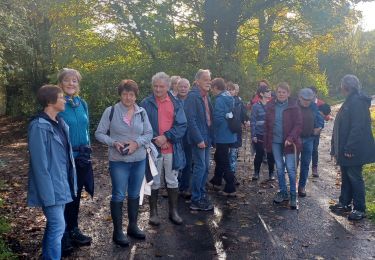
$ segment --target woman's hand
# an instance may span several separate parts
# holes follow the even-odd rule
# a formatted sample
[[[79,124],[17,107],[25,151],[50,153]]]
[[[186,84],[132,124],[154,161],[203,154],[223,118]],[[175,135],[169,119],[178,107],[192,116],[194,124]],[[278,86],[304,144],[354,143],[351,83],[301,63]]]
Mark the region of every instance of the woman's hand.
[[[113,144],[113,145],[120,154],[123,153],[121,152],[124,147],[125,146],[121,143],[117,141],[116,140]]]
[[[124,143],[128,144],[127,148],[128,150],[128,154],[131,154],[135,152],[138,148],[138,143],[134,141],[129,141]]]

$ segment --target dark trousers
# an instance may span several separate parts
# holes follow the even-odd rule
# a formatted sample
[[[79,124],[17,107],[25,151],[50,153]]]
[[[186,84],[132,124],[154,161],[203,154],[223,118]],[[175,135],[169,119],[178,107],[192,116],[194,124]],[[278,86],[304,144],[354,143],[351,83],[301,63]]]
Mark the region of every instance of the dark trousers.
[[[73,197],[73,201],[65,205],[64,216],[66,224],[66,228],[65,231],[68,232],[72,230],[77,227],[78,227],[78,218],[80,203],[82,190],[83,188],[83,181],[82,176],[84,176],[83,171],[84,171],[88,170],[84,167],[80,167],[77,162],[76,164],[77,182],[77,197]]]
[[[312,155],[312,168],[316,168],[318,165],[318,150],[320,138],[320,135],[315,135],[317,136],[314,136],[313,146]]]
[[[353,209],[358,211],[365,212],[366,207],[365,202],[365,186],[362,174],[362,170],[363,166],[361,165],[359,166],[340,166],[341,172],[341,178],[342,182],[341,187],[341,192],[340,196],[339,201],[342,205],[350,205],[353,200]]]
[[[191,145],[189,144],[184,143],[184,147],[186,162],[186,164],[184,168],[181,172],[181,174],[179,177],[179,190],[182,191],[190,191],[191,187],[192,166],[192,152]]]
[[[266,153],[264,147],[263,136],[261,135],[257,135],[257,143],[253,142],[253,146],[255,149],[254,167],[254,171],[258,173],[260,172],[260,168],[263,161],[264,154]],[[274,165],[275,163],[274,158],[272,153],[267,153],[267,161],[268,165],[269,173],[273,173],[274,171]]]
[[[216,144],[216,150],[214,156],[214,158],[216,165],[214,173],[214,177],[212,178],[210,182],[214,185],[220,185],[223,183],[222,182],[223,177],[226,183],[223,191],[228,193],[232,193],[235,192],[234,173],[230,171],[229,153],[229,149],[231,145],[232,144]]]

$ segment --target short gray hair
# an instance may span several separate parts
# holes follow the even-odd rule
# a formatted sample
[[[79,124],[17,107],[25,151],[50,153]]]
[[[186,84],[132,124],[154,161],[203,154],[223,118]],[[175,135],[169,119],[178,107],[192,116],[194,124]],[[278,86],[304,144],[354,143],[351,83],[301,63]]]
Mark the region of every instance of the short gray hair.
[[[351,74],[346,74],[341,80],[341,88],[345,89],[346,91],[350,93],[354,92],[358,92],[361,88],[361,84],[359,80],[356,76]]]
[[[211,74],[210,70],[206,69],[199,69],[195,76],[195,80],[199,80],[203,74],[208,73],[211,77]]]
[[[188,79],[184,78],[180,78],[177,83],[177,85],[178,85],[185,82],[186,84],[187,82],[187,84],[190,88],[190,83]]]
[[[171,84],[174,84],[172,83],[177,84],[177,82],[182,78],[180,76],[176,75],[170,77],[171,79]]]
[[[171,79],[169,75],[164,72],[159,72],[155,74],[152,78],[152,87],[157,80],[163,80],[166,84],[167,82],[168,87],[172,86],[171,85]]]

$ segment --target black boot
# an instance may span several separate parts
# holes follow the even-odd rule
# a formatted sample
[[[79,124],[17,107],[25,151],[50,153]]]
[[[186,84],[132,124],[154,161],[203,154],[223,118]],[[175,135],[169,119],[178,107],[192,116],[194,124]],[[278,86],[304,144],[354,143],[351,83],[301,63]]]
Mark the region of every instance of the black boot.
[[[129,224],[127,230],[127,234],[132,237],[139,239],[145,239],[145,233],[141,230],[139,228],[137,224],[138,215],[139,205],[139,197],[135,199],[132,199],[128,198],[128,212]]]
[[[113,228],[114,226],[113,235],[113,241],[117,244],[121,246],[128,246],[129,242],[126,236],[123,232],[122,227],[122,210],[123,202],[118,202],[112,201],[110,202],[112,221],[113,219]]]
[[[64,232],[61,242],[61,253],[62,257],[66,257],[70,255],[73,252],[74,248],[73,246],[68,232]]]
[[[159,226],[160,224],[160,220],[158,215],[157,206],[158,194],[159,190],[158,189],[156,190],[151,190],[151,195],[149,198],[150,215],[149,222],[150,225]]]
[[[169,218],[174,224],[181,225],[183,221],[179,215],[177,210],[178,204],[178,188],[167,188],[168,192],[169,211]]]

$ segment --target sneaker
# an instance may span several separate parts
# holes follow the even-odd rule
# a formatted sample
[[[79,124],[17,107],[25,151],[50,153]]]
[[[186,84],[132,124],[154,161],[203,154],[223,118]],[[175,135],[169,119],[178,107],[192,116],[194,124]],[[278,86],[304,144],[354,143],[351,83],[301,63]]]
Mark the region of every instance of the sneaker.
[[[340,214],[347,213],[351,212],[352,209],[350,205],[345,205],[347,206],[342,205],[340,202],[334,205],[329,206],[329,208],[333,213]]]
[[[278,192],[275,197],[273,201],[278,204],[278,203],[282,203],[284,201],[288,201],[289,199],[288,195],[287,193],[279,192]]]
[[[307,193],[306,195],[306,191],[304,187],[298,187],[298,196],[301,197],[306,197]]]
[[[348,216],[348,218],[349,220],[358,221],[366,217],[366,216],[365,212],[362,212],[357,210],[353,210]]]
[[[291,193],[290,200],[290,208],[293,209],[297,209],[298,205],[297,206],[298,201],[297,200],[297,196],[292,194]]]
[[[201,201],[192,201],[190,205],[190,209],[192,210],[201,211],[209,211],[213,209],[213,206],[210,204],[206,202],[206,204],[204,201],[200,200]]]
[[[275,180],[275,173],[274,172],[270,172],[269,175],[269,180],[271,181]]]
[[[316,178],[320,177],[319,176],[319,174],[317,168],[318,167],[312,167],[312,176]]]
[[[92,240],[92,238],[83,234],[82,233],[78,227],[77,227],[70,231],[70,238],[73,244],[77,246],[83,246],[90,245]]]

